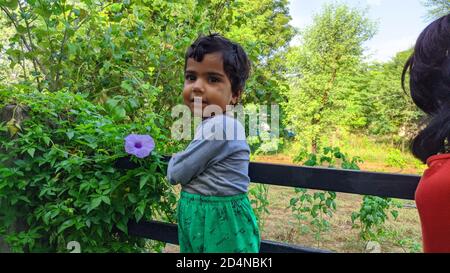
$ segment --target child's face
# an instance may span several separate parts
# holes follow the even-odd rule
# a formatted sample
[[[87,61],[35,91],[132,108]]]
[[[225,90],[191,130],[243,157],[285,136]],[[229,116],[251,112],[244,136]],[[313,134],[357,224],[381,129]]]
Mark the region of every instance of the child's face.
[[[231,83],[223,68],[223,61],[221,53],[212,53],[207,55],[206,53],[201,63],[196,61],[192,58],[188,58],[186,66],[184,87],[183,94],[184,102],[194,113],[194,97],[201,98],[202,103],[201,106],[202,112],[206,106],[215,105],[220,107],[224,113],[226,110],[226,106],[236,103],[238,97],[232,94]]]

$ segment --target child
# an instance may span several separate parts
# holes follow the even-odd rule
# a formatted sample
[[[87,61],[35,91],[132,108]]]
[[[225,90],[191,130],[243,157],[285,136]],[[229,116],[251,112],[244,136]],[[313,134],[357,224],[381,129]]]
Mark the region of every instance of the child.
[[[215,115],[207,115],[197,129],[194,139],[184,151],[173,156],[168,165],[168,179],[171,184],[181,183],[182,189],[177,211],[180,252],[209,253],[255,253],[259,252],[260,240],[258,226],[247,195],[249,182],[248,171],[250,150],[245,140],[245,129],[236,119],[224,114],[228,105],[236,105],[250,73],[250,62],[241,46],[216,34],[198,38],[185,53],[185,80],[183,94],[184,102],[194,114],[197,101],[206,112],[207,108],[216,107]]]
[[[409,68],[411,96],[416,105],[431,117],[428,126],[417,135],[412,144],[412,151],[415,156],[427,164],[429,168],[425,172],[416,191],[415,198],[421,221],[424,252],[450,252],[450,151],[448,147],[448,142],[450,138],[450,58],[449,54],[450,46],[450,14],[431,23],[420,35],[417,41],[414,52],[406,64],[402,77],[403,89],[406,73]]]

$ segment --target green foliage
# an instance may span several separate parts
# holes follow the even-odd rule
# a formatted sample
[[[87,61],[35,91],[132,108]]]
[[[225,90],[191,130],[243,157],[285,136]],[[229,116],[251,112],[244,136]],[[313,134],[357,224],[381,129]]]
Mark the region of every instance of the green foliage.
[[[260,232],[262,233],[264,229],[265,223],[265,215],[270,213],[268,209],[269,203],[268,199],[269,187],[268,185],[260,184],[259,184],[249,190],[249,194],[251,198],[251,203],[253,206],[253,210],[257,219]]]
[[[391,149],[388,154],[387,157],[386,161],[387,165],[393,167],[397,167],[401,169],[404,169],[407,165],[407,161],[404,157],[401,151],[397,149]]]
[[[291,70],[290,89],[287,94],[288,100],[284,105],[287,116],[286,122],[294,128],[298,137],[310,145],[313,153],[317,152],[321,138],[326,137],[338,127],[344,125],[346,120],[354,120],[352,113],[358,113],[360,109],[354,109],[350,94],[358,92],[353,88],[355,79],[353,75],[357,74],[360,69],[363,56],[363,43],[371,38],[375,32],[375,25],[367,19],[364,11],[350,8],[344,4],[325,5],[321,13],[314,17],[313,24],[305,29],[301,34],[301,45],[291,50],[287,60]]]
[[[390,198],[384,198],[372,196],[364,196],[363,202],[362,202],[360,210],[357,212],[353,212],[351,218],[355,228],[360,228],[360,235],[361,239],[369,241],[375,241],[379,240],[379,237],[384,235],[386,231],[383,225],[388,218],[387,212],[390,211],[390,213],[395,220],[398,216],[398,211],[394,208],[401,208],[402,206],[401,202],[395,200]]]
[[[79,241],[83,252],[127,252],[144,251],[145,240],[127,234],[127,221],[149,220],[158,217],[174,222],[174,206],[176,199],[169,185],[165,180],[165,172],[166,166],[160,155],[164,140],[155,124],[156,115],[147,115],[145,120],[129,124],[108,115],[107,109],[93,104],[86,100],[85,96],[64,92],[27,92],[22,95],[21,90],[3,89],[0,93],[0,108],[9,104],[26,109],[29,117],[20,122],[21,130],[12,138],[4,122],[0,127],[0,208],[0,226],[4,227],[2,235],[15,251],[46,252],[66,252],[66,244],[70,241]],[[115,160],[127,156],[124,150],[124,137],[131,133],[150,134],[158,145],[149,158],[143,159],[132,158],[140,167],[133,170],[120,170],[115,167]],[[26,222],[26,230],[15,232],[11,227],[18,221]]]
[[[394,242],[401,246],[405,253],[422,253],[423,251],[422,241],[417,241],[411,238],[404,238],[404,234],[396,234],[392,237],[394,237]]]
[[[331,191],[325,192],[317,191],[313,193],[305,189],[296,188],[295,192],[297,196],[291,199],[289,207],[292,211],[299,224],[300,233],[306,233],[310,231],[309,225],[311,226],[318,246],[320,246],[320,243],[323,233],[329,231],[331,226],[329,220],[333,215],[336,210],[336,193]],[[328,168],[336,168],[338,163],[342,169],[359,169],[358,164],[363,161],[360,158],[356,157],[349,159],[347,155],[341,152],[339,148],[335,147],[325,147],[322,153],[318,154],[309,154],[305,151],[302,151],[294,160],[294,162],[303,162],[303,165],[308,166],[320,166],[327,165]]]
[[[431,21],[437,19],[450,13],[450,1],[448,0],[421,0],[422,4],[428,9],[428,19]]]
[[[247,103],[244,110],[246,116],[245,123],[247,133],[248,131],[247,143],[248,143],[252,154],[256,155],[263,154],[277,154],[284,144],[284,140],[280,134],[280,126],[281,118],[278,108],[272,108],[272,106],[264,105],[258,105],[254,103]]]
[[[242,44],[252,61],[253,74],[247,85],[244,101],[275,103],[284,99],[281,93],[287,86],[283,73],[286,69],[284,60],[285,46],[295,34],[291,25],[287,0],[210,0],[166,1],[162,0],[110,1],[35,0],[15,1],[0,1],[0,24],[3,31],[0,35],[0,77],[2,81],[1,106],[11,103],[31,109],[30,119],[22,123],[15,120],[2,125],[1,149],[8,152],[0,154],[0,173],[5,179],[0,182],[0,193],[2,221],[8,227],[16,220],[25,219],[28,227],[23,233],[12,234],[10,228],[2,229],[15,251],[65,251],[65,243],[70,240],[80,241],[83,251],[142,251],[142,240],[112,230],[114,225],[125,232],[128,219],[148,219],[157,215],[173,220],[173,195],[163,181],[160,153],[169,154],[180,149],[185,143],[170,139],[171,108],[182,101],[184,52],[199,35],[217,32]],[[123,155],[123,136],[133,132],[152,134],[157,144],[157,149],[150,159],[137,161],[143,166],[133,171],[118,171],[113,166],[113,162]],[[10,97],[3,88],[11,89],[16,95]]]
[[[115,223],[118,230],[126,231],[125,221],[161,217],[172,220],[175,197],[163,180],[163,166],[159,154],[176,152],[185,144],[170,139],[171,107],[181,102],[185,50],[200,33],[218,32],[242,44],[252,61],[253,68],[242,103],[268,104],[283,103],[281,126],[291,127],[306,149],[295,160],[309,166],[341,167],[345,169],[358,169],[359,158],[350,159],[337,148],[322,148],[330,135],[349,130],[397,140],[407,138],[416,132],[421,115],[400,87],[400,74],[404,63],[411,51],[400,52],[393,60],[383,64],[364,64],[363,44],[375,34],[375,25],[367,19],[365,11],[338,4],[327,5],[314,19],[313,24],[301,31],[301,45],[290,49],[288,45],[295,33],[291,25],[287,0],[200,0],[175,1],[153,0],[118,1],[104,0],[0,0],[0,83],[0,106],[13,103],[18,107],[31,107],[28,121],[11,120],[0,125],[0,176],[5,178],[0,181],[0,230],[15,251],[66,251],[66,241],[79,240],[83,251],[143,251],[144,241],[111,229]],[[322,233],[329,229],[329,219],[336,208],[334,192],[310,192],[297,188],[290,206],[302,227],[312,224],[318,243]],[[149,159],[135,161],[143,166],[133,171],[118,171],[112,162],[123,155],[123,137],[131,132],[152,134],[157,144],[157,149]],[[354,223],[358,222],[364,238],[373,238],[378,232],[393,201],[367,197],[358,213],[354,213]],[[250,190],[260,227],[264,227],[264,214],[268,213],[268,186],[260,185]],[[283,143],[280,139],[263,140],[262,135],[248,140],[254,153],[270,153]],[[428,0],[426,5],[434,16],[444,12],[449,1]],[[400,167],[406,162],[398,152],[390,152],[386,163]],[[16,221],[25,221],[27,229],[13,234],[9,227]],[[149,244],[154,250],[161,250],[161,244]]]
[[[335,201],[336,197],[336,193],[332,192],[314,192],[312,195],[308,190],[304,189],[296,188],[295,192],[298,196],[291,198],[289,208],[291,209],[299,225],[299,229],[302,234],[311,232],[310,225],[319,248],[322,235],[323,233],[329,231],[331,226],[329,220],[333,215],[336,210],[336,205]]]
[[[414,104],[410,98],[401,87],[401,76],[404,65],[411,54],[413,50],[406,50],[397,54],[393,59],[386,63],[382,64],[374,64],[368,67],[366,71],[361,75],[362,79],[357,87],[360,91],[359,96],[355,96],[354,100],[361,110],[360,115],[366,120],[366,124],[361,128],[365,128],[369,134],[391,139],[398,137],[409,139],[418,131],[419,121],[423,115]]]
[[[343,169],[360,170],[358,164],[363,162],[362,158],[357,157],[353,157],[350,159],[348,155],[344,153],[337,147],[325,147],[322,149],[322,153],[318,154],[308,153],[304,150],[301,150],[298,155],[294,158],[294,162],[302,162],[303,160],[303,165],[308,166],[325,166],[329,168],[335,168],[339,166]]]
[[[314,152],[332,136],[340,137],[341,131],[348,131],[376,136],[380,139],[394,140],[404,146],[405,140],[409,139],[417,132],[423,114],[414,104],[408,94],[401,89],[401,76],[404,65],[412,50],[400,52],[391,60],[385,63],[366,63],[363,57],[363,43],[373,36],[375,28],[374,24],[367,19],[364,10],[354,10],[344,5],[328,5],[315,18],[314,22],[302,32],[302,38],[300,46],[291,48],[287,57],[288,66],[290,70],[290,88],[286,94],[288,101],[283,104],[286,115],[284,122],[286,126],[292,126],[297,134],[297,139],[301,141]]]
[[[15,34],[10,40],[10,48],[7,52],[13,66],[23,61],[32,64],[31,73],[24,67],[25,81],[29,84],[34,83],[39,90],[49,90],[53,92],[65,87],[72,92],[81,92],[87,94],[90,101],[105,103],[110,99],[115,99],[119,108],[116,113],[119,118],[125,116],[124,110],[128,110],[128,115],[140,114],[139,109],[156,112],[163,112],[162,107],[167,107],[177,101],[182,77],[182,57],[187,46],[205,27],[201,22],[201,13],[204,9],[203,5],[198,6],[191,1],[185,4],[162,1],[124,1],[115,3],[111,1],[62,1],[45,0],[41,1],[25,1],[16,9],[1,7],[9,20],[8,23],[14,27]],[[156,104],[157,98],[162,92],[172,92],[170,96],[162,96],[161,104]]]
[[[14,34],[9,40],[9,47],[6,52],[12,67],[20,65],[22,69],[21,78],[28,84],[33,84],[40,90],[56,91],[66,87],[72,92],[80,92],[88,94],[88,100],[103,103],[114,96],[133,97],[133,102],[119,100],[119,105],[124,108],[129,107],[133,111],[144,108],[148,111],[164,114],[174,105],[181,102],[183,75],[184,54],[187,48],[200,33],[218,32],[242,44],[253,62],[253,77],[247,84],[246,100],[257,101],[277,101],[281,99],[280,91],[285,87],[284,78],[281,73],[284,68],[284,47],[294,35],[294,30],[289,24],[290,18],[286,0],[240,1],[236,0],[178,1],[148,0],[126,1],[103,1],[82,0],[78,1],[52,0],[31,1],[20,1],[18,6],[0,2],[3,14],[7,20],[5,27],[14,29]],[[165,115],[165,120],[169,120],[169,115]]]

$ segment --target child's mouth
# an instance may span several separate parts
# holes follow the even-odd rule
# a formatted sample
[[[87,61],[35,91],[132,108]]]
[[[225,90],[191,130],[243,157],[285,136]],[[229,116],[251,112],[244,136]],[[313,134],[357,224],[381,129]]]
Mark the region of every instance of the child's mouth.
[[[199,98],[195,99],[193,99],[195,98],[191,99],[191,103],[195,103],[195,102],[204,104],[208,104],[209,103],[205,100],[197,99]]]

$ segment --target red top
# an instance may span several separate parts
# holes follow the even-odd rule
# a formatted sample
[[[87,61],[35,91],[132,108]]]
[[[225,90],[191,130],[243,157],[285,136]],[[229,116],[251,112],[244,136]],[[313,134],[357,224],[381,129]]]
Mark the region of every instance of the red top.
[[[425,172],[417,188],[415,195],[416,204],[419,212],[422,227],[423,245],[424,252],[443,252],[450,253],[450,154],[439,155],[431,156],[427,161],[428,168]]]

